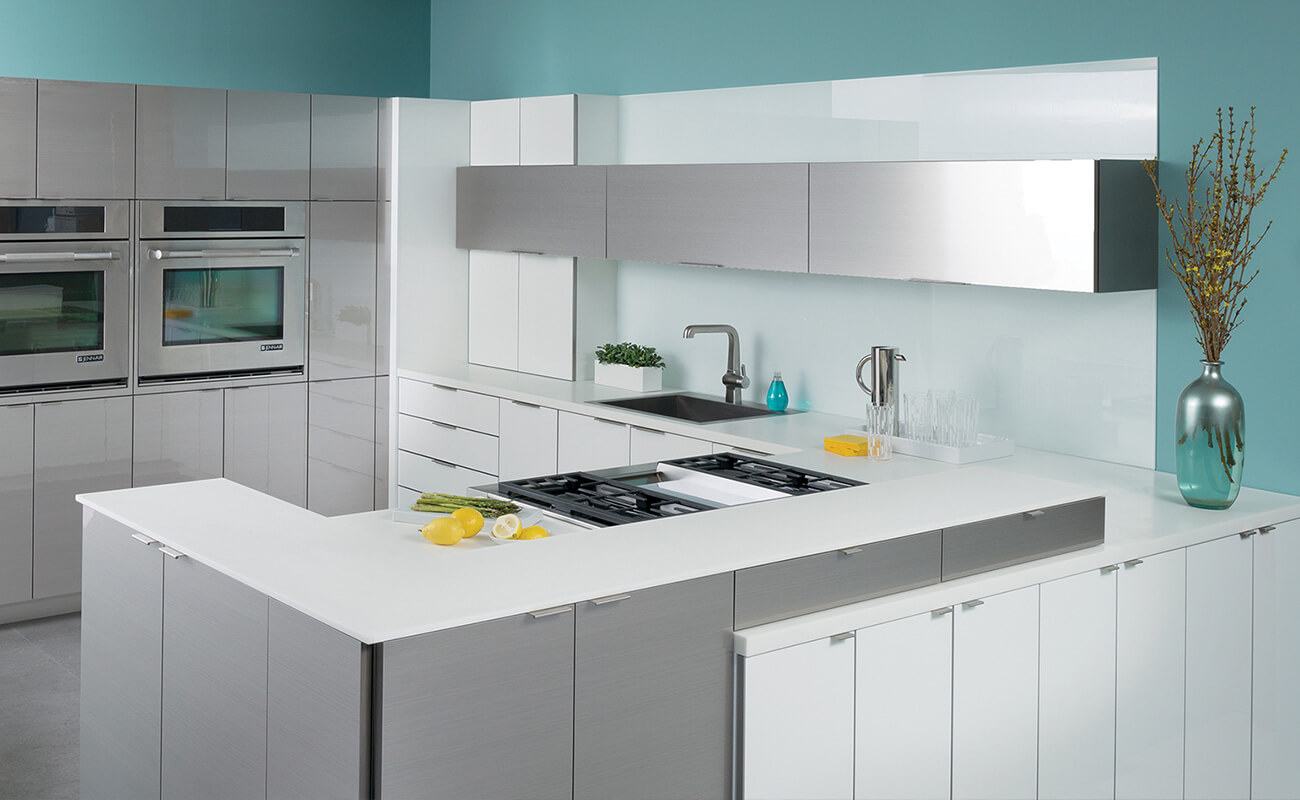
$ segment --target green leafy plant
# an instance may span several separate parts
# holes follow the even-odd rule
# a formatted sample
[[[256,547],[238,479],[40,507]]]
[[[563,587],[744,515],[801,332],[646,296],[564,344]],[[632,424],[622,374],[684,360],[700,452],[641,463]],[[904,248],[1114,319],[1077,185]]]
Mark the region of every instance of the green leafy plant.
[[[656,353],[655,348],[627,342],[617,344],[607,343],[596,349],[596,357],[599,363],[606,364],[620,364],[634,367],[663,368],[665,363],[662,357]]]

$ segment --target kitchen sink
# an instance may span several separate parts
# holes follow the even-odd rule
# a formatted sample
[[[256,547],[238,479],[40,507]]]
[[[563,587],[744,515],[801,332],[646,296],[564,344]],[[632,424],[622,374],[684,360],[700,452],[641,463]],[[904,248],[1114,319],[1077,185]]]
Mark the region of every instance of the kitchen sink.
[[[593,404],[609,406],[696,423],[713,423],[748,418],[768,416],[780,413],[800,413],[795,411],[775,412],[760,404],[731,404],[715,398],[686,392],[679,392],[588,402]]]

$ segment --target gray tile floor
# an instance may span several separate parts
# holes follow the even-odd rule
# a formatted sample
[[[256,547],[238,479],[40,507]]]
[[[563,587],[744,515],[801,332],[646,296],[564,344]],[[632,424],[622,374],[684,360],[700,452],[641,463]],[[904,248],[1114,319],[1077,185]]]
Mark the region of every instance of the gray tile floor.
[[[79,797],[80,614],[71,614],[0,626],[0,800],[60,800]]]

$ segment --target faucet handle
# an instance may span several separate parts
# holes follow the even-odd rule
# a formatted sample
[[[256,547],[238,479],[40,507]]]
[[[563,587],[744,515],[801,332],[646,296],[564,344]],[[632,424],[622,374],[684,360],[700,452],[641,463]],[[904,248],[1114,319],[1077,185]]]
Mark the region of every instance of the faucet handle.
[[[740,366],[740,371],[741,381],[740,386],[742,389],[750,387],[750,377],[747,374],[745,365],[742,363]]]

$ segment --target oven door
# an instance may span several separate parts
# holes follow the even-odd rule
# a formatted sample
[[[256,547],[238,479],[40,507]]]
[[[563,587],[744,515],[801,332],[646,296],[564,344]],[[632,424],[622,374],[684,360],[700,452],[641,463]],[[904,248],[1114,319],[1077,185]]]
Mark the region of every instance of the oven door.
[[[301,373],[305,362],[306,270],[302,239],[260,239],[249,241],[216,240],[142,242],[137,281],[137,343],[139,382],[266,373]]]

